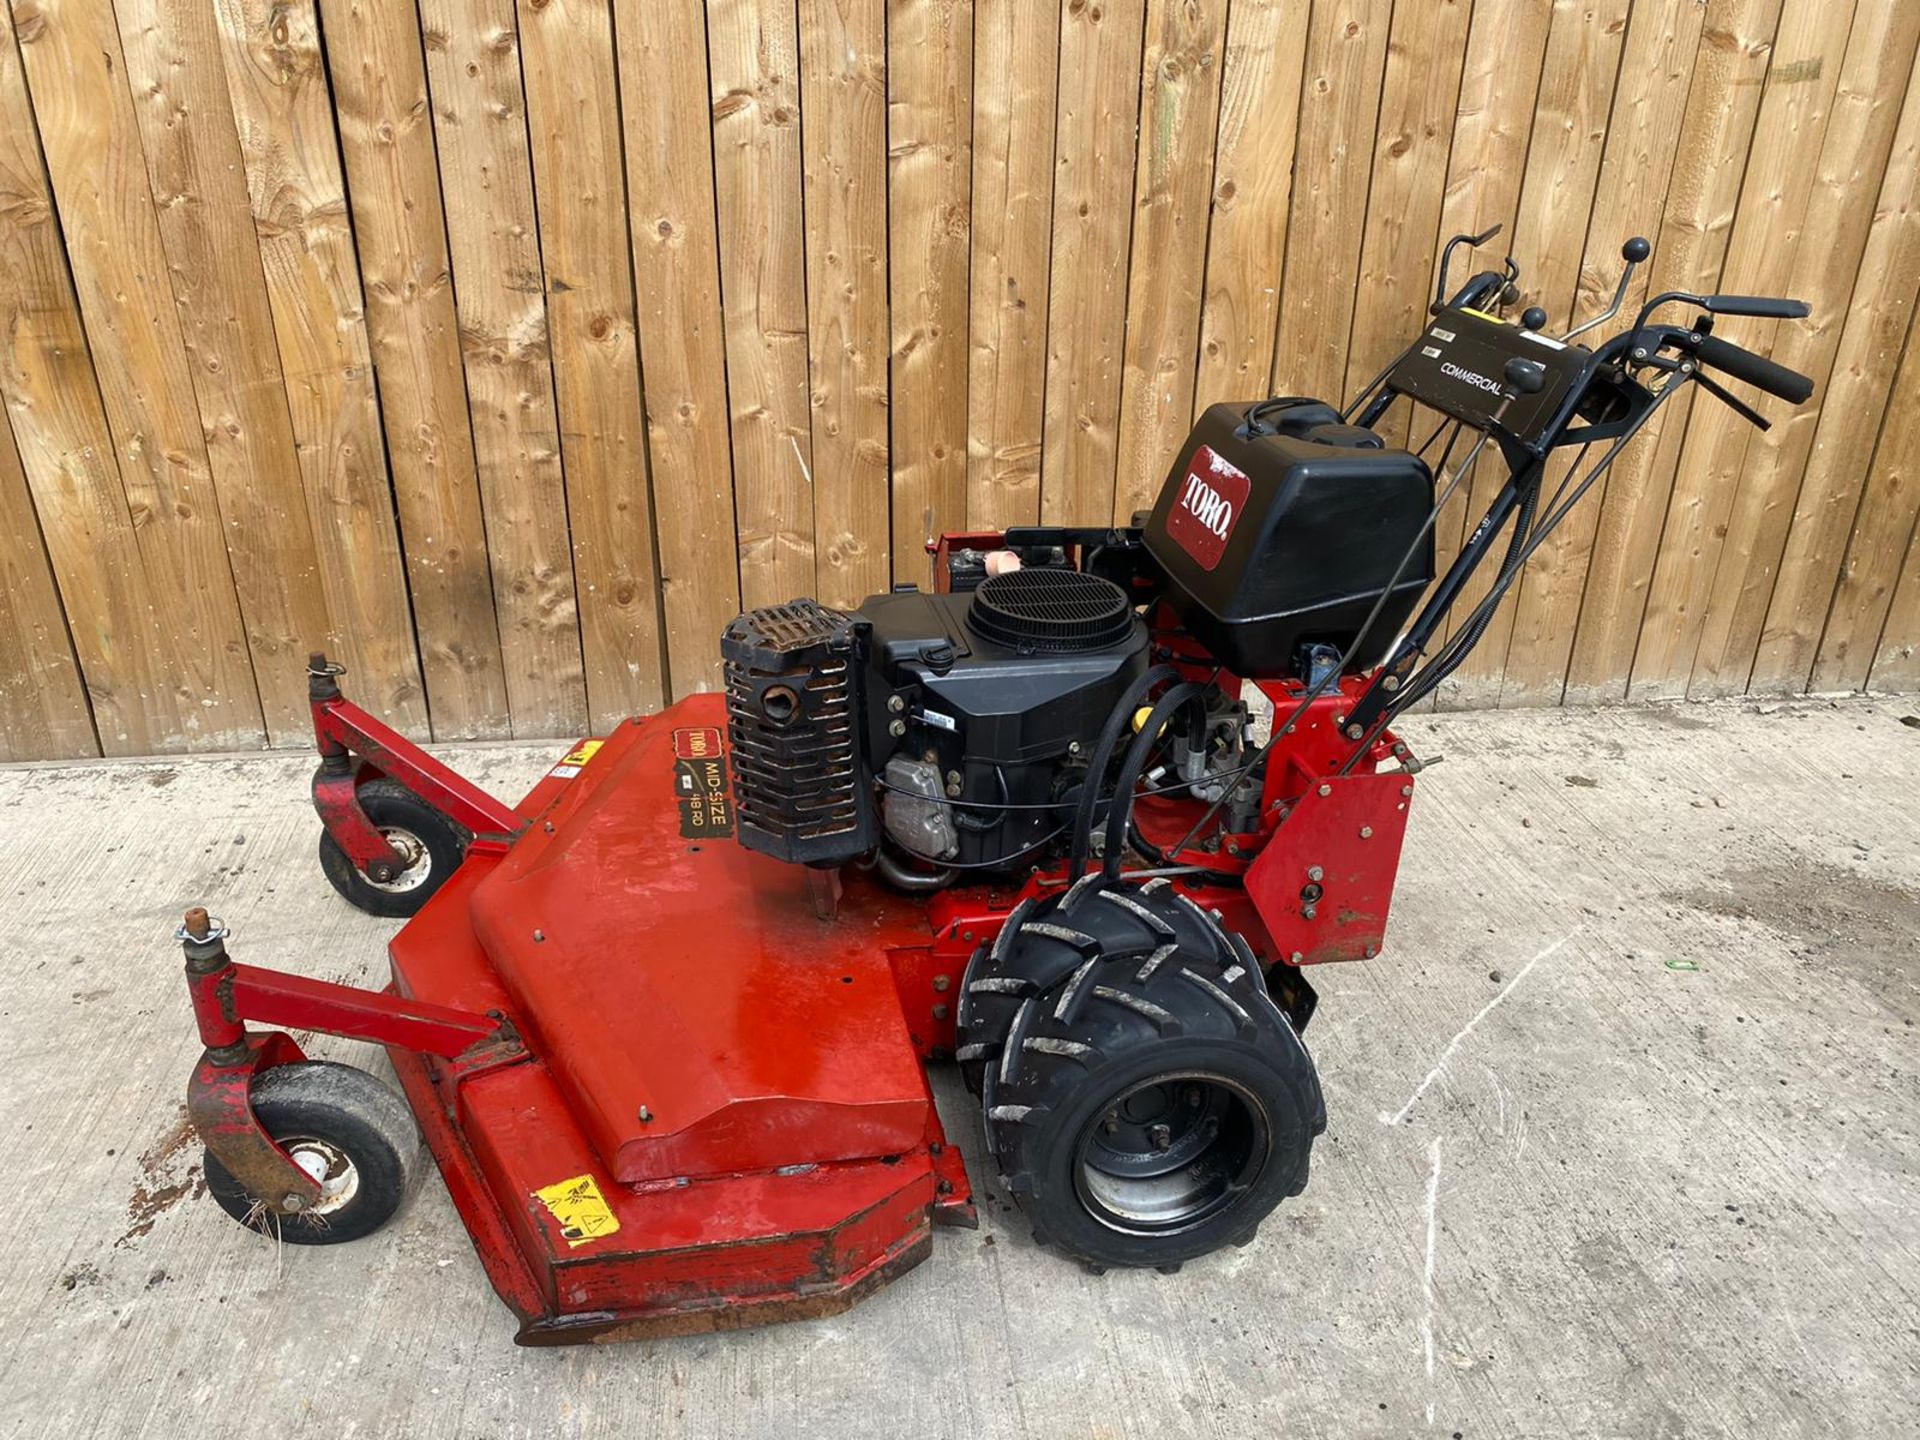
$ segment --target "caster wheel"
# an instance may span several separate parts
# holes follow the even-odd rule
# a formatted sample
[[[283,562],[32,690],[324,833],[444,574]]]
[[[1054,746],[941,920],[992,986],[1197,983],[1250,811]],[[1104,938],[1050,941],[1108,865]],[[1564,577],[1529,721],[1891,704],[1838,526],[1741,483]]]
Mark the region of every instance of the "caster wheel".
[[[1279,1202],[1305,1188],[1312,1142],[1325,1128],[1324,1102],[1313,1063],[1247,950],[1199,908],[1161,881],[1142,886],[1094,884],[1020,915],[1018,931],[970,965],[962,1019],[962,1054],[977,1066],[989,1147],[1018,1206],[1058,1250],[1090,1267],[1151,1266],[1170,1274],[1185,1262],[1248,1237]]]
[[[322,870],[338,893],[364,913],[389,918],[407,918],[417,913],[460,864],[471,836],[397,782],[378,778],[359,787],[356,797],[371,823],[397,848],[406,866],[388,881],[375,881],[357,868],[329,833],[323,831],[318,845]]]
[[[228,1217],[288,1243],[315,1245],[343,1243],[372,1234],[398,1211],[419,1169],[420,1143],[412,1116],[403,1100],[374,1076],[345,1064],[311,1061],[276,1067],[260,1075],[252,1088],[251,1106],[266,1130],[323,1189],[319,1201],[301,1213],[283,1216],[268,1210],[247,1192],[211,1152],[204,1153],[203,1164],[208,1191]]]

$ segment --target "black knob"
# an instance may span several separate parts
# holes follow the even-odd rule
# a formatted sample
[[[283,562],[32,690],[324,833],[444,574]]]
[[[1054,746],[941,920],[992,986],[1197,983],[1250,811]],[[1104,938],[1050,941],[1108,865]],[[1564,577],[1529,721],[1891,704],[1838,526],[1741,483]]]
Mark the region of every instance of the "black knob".
[[[1545,381],[1545,371],[1543,366],[1537,362],[1516,356],[1509,359],[1504,366],[1503,375],[1509,387],[1521,394],[1537,394],[1543,389]]]
[[[1625,242],[1620,253],[1627,262],[1636,264],[1646,260],[1650,254],[1651,247],[1649,241],[1643,237],[1635,236]]]
[[[1536,332],[1543,330],[1548,321],[1548,316],[1544,308],[1536,305],[1526,309],[1521,316],[1521,324],[1524,329]]]

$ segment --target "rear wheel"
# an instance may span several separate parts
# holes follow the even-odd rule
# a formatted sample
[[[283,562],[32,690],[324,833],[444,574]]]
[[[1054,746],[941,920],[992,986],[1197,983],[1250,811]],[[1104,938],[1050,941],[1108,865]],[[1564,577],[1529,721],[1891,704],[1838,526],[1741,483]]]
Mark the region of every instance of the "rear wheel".
[[[354,1067],[330,1062],[307,1061],[268,1069],[255,1080],[249,1097],[253,1111],[269,1135],[322,1187],[319,1199],[300,1213],[281,1215],[247,1192],[210,1150],[204,1154],[203,1169],[209,1194],[232,1219],[292,1244],[336,1244],[364,1237],[387,1223],[403,1201],[419,1168],[419,1136],[406,1102],[375,1077]]]
[[[399,853],[403,868],[384,881],[376,881],[357,868],[330,832],[323,831],[318,844],[321,867],[335,890],[363,913],[401,919],[416,914],[461,863],[470,835],[396,781],[381,778],[360,785],[356,798],[368,819]]]
[[[1173,1267],[1230,1243],[1245,1243],[1276,1204],[1305,1188],[1312,1140],[1325,1128],[1324,1104],[1313,1064],[1288,1019],[1276,1006],[1249,950],[1163,881],[1142,887],[1093,881],[1058,899],[1033,904],[993,949],[975,956],[962,997],[960,1054],[981,1089],[988,1141],[1009,1190],[1042,1239],[1098,1269],[1114,1265]]]

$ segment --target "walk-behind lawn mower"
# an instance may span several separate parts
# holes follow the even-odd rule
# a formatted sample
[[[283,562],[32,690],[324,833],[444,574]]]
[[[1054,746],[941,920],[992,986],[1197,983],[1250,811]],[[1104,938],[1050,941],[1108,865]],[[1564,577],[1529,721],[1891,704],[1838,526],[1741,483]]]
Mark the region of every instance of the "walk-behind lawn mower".
[[[1448,243],[1430,325],[1345,411],[1297,397],[1211,406],[1175,460],[1153,511],[1133,527],[1028,527],[938,540],[929,592],[905,586],[844,612],[805,598],[738,616],[720,638],[726,686],[575,745],[516,806],[492,799],[342,697],[336,665],[310,661],[323,872],[362,911],[410,919],[391,943],[391,986],[372,992],[233,963],[220,924],[194,909],[179,934],[204,1053],[189,1088],[210,1194],[233,1218],[290,1242],[325,1244],[366,1236],[401,1205],[423,1134],[493,1283],[532,1344],[674,1334],[826,1314],[844,1308],[927,1257],[934,1223],[973,1224],[972,1183],[936,1112],[923,1066],[952,1058],[979,1099],[988,1155],[1039,1242],[1092,1268],[1180,1264],[1251,1238],[1279,1201],[1302,1191],[1325,1105],[1302,1035],[1316,1005],[1310,967],[1378,955],[1420,760],[1390,727],[1465,659],[1529,556],[1662,405],[1691,383],[1764,427],[1715,372],[1799,404],[1811,382],[1712,333],[1716,316],[1800,318],[1805,305],[1771,298],[1662,294],[1594,349],[1574,339],[1617,314],[1646,241],[1632,240],[1611,310],[1563,339],[1542,335],[1543,312],[1501,318],[1520,299],[1512,260],[1447,294],[1448,262],[1492,233]],[[1436,586],[1435,519],[1489,446],[1510,478]],[[384,1044],[406,1099],[363,1070],[304,1058],[289,1028]],[[1416,451],[1387,446],[1375,429],[1399,399],[1437,422]],[[1486,595],[1443,636],[1440,624],[1507,533]],[[1693,307],[1689,325],[1655,321],[1673,305]]]

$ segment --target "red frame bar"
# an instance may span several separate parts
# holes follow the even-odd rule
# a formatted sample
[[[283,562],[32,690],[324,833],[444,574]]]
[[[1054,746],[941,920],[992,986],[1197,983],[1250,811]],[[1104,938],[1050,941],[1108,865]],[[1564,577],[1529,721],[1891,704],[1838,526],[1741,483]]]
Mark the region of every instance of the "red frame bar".
[[[312,783],[313,802],[326,830],[356,867],[376,880],[384,880],[403,867],[403,858],[367,818],[357,799],[359,784],[376,775],[393,779],[459,827],[484,840],[512,838],[525,824],[513,808],[472,784],[387,725],[343,697],[336,680],[341,670],[321,654],[314,654],[308,662],[310,710],[321,763]]]

